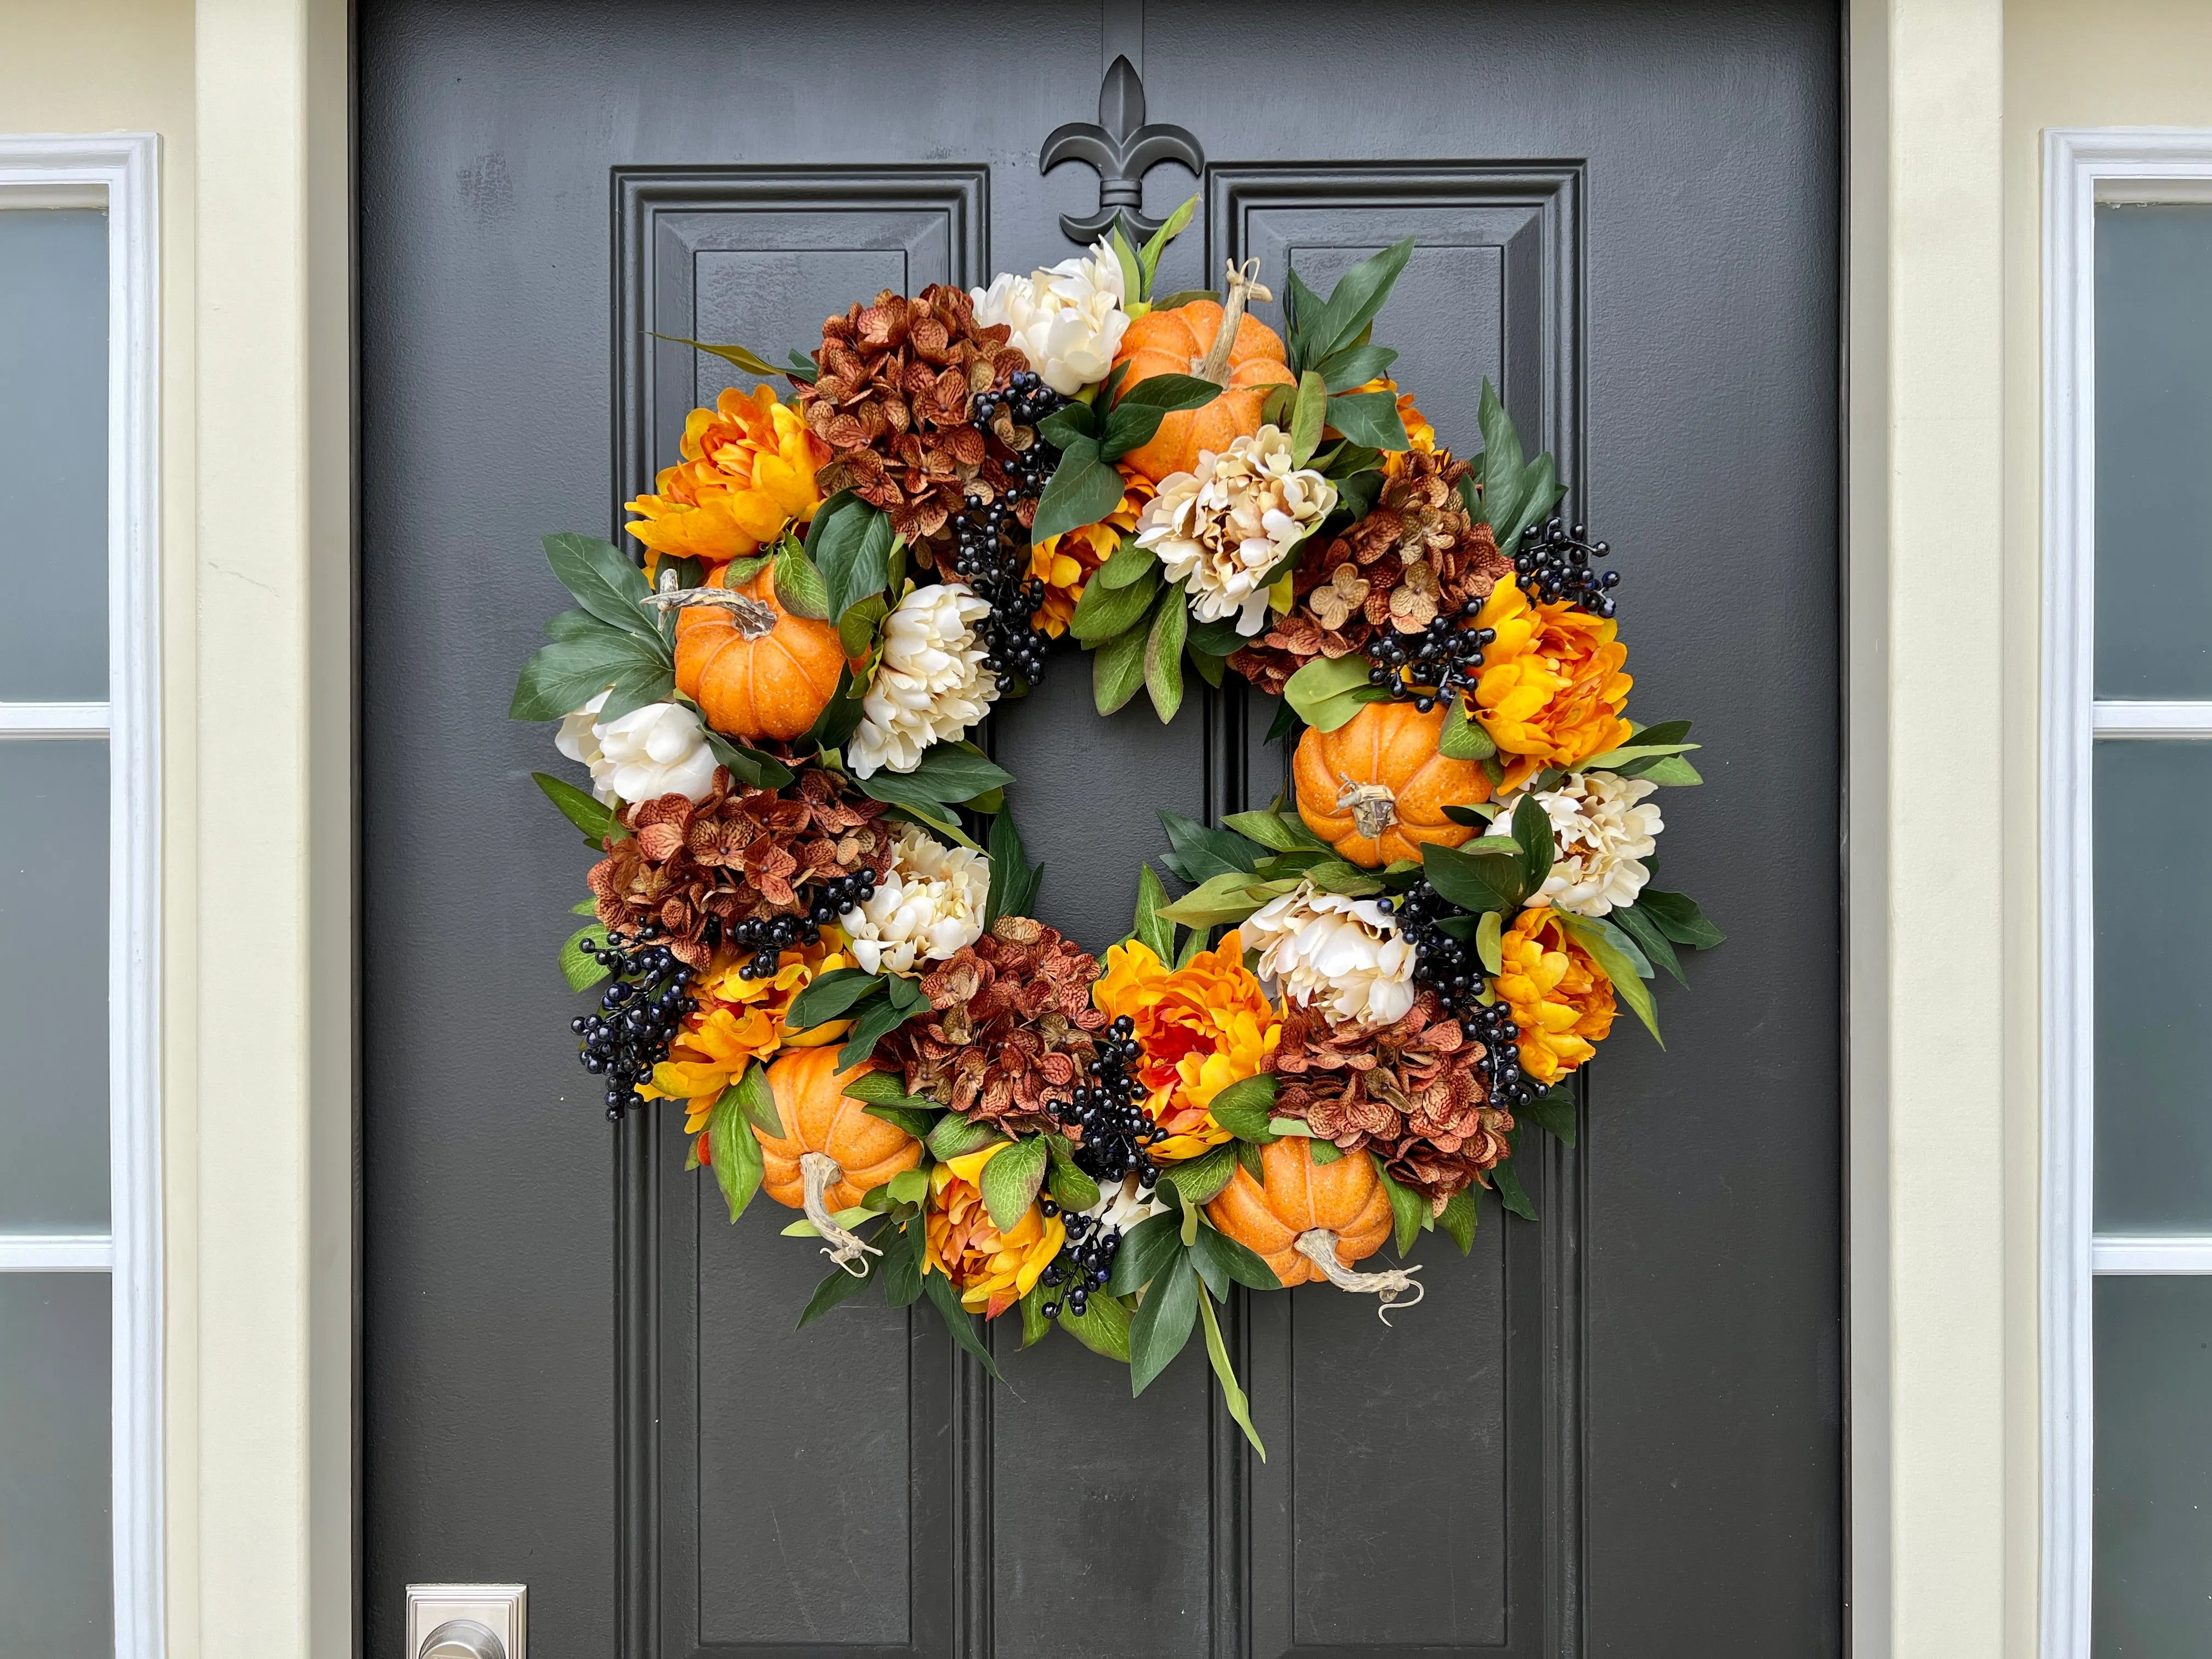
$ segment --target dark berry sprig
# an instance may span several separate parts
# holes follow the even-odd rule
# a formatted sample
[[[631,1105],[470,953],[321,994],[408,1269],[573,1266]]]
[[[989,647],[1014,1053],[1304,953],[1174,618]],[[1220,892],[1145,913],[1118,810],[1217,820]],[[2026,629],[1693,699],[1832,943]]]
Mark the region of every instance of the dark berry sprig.
[[[1021,501],[1038,499],[1059,458],[1059,451],[1039,436],[1005,464],[1009,489],[988,502],[971,496],[964,510],[952,515],[952,571],[992,608],[983,624],[984,665],[1000,676],[1033,685],[1042,678],[1048,637],[1033,627],[1033,618],[1044,602],[1045,583],[1029,574],[1030,538],[1018,514]],[[1014,423],[1033,428],[1068,401],[1030,371],[1016,372],[1004,389],[979,394],[972,402],[975,424],[988,430],[994,416],[1003,410]]]
[[[1060,1252],[1042,1275],[1043,1284],[1052,1287],[1067,1286],[1062,1294],[1068,1312],[1079,1317],[1085,1314],[1090,1295],[1105,1285],[1121,1243],[1121,1232],[1101,1218],[1068,1211],[1062,1218],[1066,1237]],[[1041,1212],[1048,1219],[1063,1212],[1048,1198],[1041,1201]],[[1056,1317],[1060,1310],[1060,1301],[1046,1301],[1041,1310],[1047,1319]]]
[[[1475,945],[1442,927],[1442,921],[1470,914],[1445,900],[1426,880],[1420,880],[1395,900],[1378,899],[1377,905],[1394,914],[1399,932],[1416,946],[1414,981],[1434,993],[1445,1012],[1486,1047],[1480,1066],[1491,1103],[1509,1110],[1528,1101],[1532,1094],[1522,1079],[1518,1054],[1518,1030],[1504,1002],[1482,1003],[1488,983]]]
[[[1503,1000],[1486,1006],[1477,1005],[1462,1020],[1463,1026],[1486,1049],[1479,1066],[1491,1105],[1510,1111],[1517,1110],[1533,1098],[1534,1092],[1522,1074],[1518,1047],[1519,1030]]]
[[[747,919],[726,926],[723,935],[727,943],[752,953],[740,970],[740,977],[750,979],[770,978],[777,970],[781,951],[814,943],[823,927],[873,897],[876,882],[873,871],[864,869],[832,877],[814,886],[812,905],[807,915]]]
[[[612,975],[597,1012],[572,1019],[572,1029],[582,1040],[578,1056],[586,1071],[606,1080],[605,1104],[609,1119],[618,1120],[624,1109],[643,1104],[637,1088],[666,1055],[684,1017],[697,1005],[688,989],[695,975],[664,945],[610,931],[603,946],[592,947],[587,940],[582,947]]]
[[[1394,701],[1412,701],[1424,714],[1462,690],[1472,690],[1484,661],[1483,648],[1494,641],[1495,630],[1471,626],[1482,607],[1482,601],[1469,599],[1451,614],[1437,616],[1422,631],[1409,635],[1387,629],[1377,634],[1363,649],[1372,666],[1368,675],[1370,684],[1388,689]]]
[[[1115,1184],[1133,1173],[1144,1190],[1151,1191],[1160,1175],[1146,1149],[1167,1136],[1167,1130],[1148,1115],[1142,1102],[1146,1091],[1134,1072],[1142,1050],[1133,1036],[1133,1022],[1123,1015],[1096,1040],[1097,1054],[1088,1066],[1087,1079],[1066,1102],[1048,1102],[1048,1112],[1079,1140],[1074,1155],[1076,1165],[1103,1186]]]
[[[1525,592],[1547,602],[1565,601],[1589,614],[1608,619],[1615,616],[1616,603],[1610,594],[1621,580],[1618,571],[1597,571],[1592,564],[1611,556],[1609,543],[1588,541],[1583,524],[1568,525],[1557,516],[1523,532],[1515,560],[1515,568]]]

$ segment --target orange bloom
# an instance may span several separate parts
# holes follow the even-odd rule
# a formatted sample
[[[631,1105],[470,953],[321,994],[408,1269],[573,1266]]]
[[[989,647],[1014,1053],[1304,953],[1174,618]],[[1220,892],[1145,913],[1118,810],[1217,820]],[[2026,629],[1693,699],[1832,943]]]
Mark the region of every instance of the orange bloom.
[[[924,1271],[945,1273],[960,1293],[963,1307],[994,1319],[1027,1295],[1059,1252],[1066,1233],[1059,1217],[1046,1219],[1035,1202],[1012,1231],[1001,1234],[983,1204],[979,1184],[985,1164],[1012,1143],[1001,1142],[938,1164],[932,1170],[930,1197],[924,1216]]]
[[[696,408],[687,419],[679,464],[659,471],[656,494],[641,495],[628,505],[644,520],[626,528],[649,550],[647,568],[650,577],[661,556],[698,558],[711,565],[750,556],[776,538],[788,525],[810,521],[822,498],[814,474],[830,458],[830,450],[808,430],[796,410],[780,403],[770,387],[763,385],[749,396],[733,387],[723,391],[714,409]]]
[[[1243,966],[1241,935],[1232,929],[1212,951],[1200,951],[1183,968],[1170,970],[1147,945],[1134,941],[1109,948],[1104,975],[1092,986],[1094,1005],[1112,1017],[1129,1016],[1144,1054],[1139,1079],[1149,1092],[1146,1110],[1172,1132],[1152,1151],[1163,1162],[1190,1158],[1231,1138],[1207,1110],[1212,1099],[1231,1085],[1257,1074],[1281,1037],[1281,1018],[1254,975]]]
[[[1502,972],[1492,981],[1495,992],[1507,1005],[1520,1034],[1518,1047],[1522,1072],[1534,1082],[1547,1086],[1590,1058],[1609,1031],[1615,1009],[1613,985],[1602,969],[1562,927],[1553,909],[1542,907],[1524,909],[1501,940]]]
[[[784,1047],[815,1048],[841,1038],[849,1029],[851,1021],[835,1021],[798,1033],[787,1032],[785,1022],[792,1002],[814,978],[854,963],[836,947],[841,939],[835,929],[825,929],[821,940],[781,952],[775,975],[749,980],[739,971],[749,957],[739,958],[703,977],[694,988],[699,1006],[686,1018],[665,1060],[637,1091],[645,1099],[675,1098],[687,1101],[686,1133],[700,1133],[718,1097],[757,1060],[765,1062]]]
[[[1139,513],[1156,491],[1151,482],[1124,470],[1125,492],[1120,506],[1103,521],[1048,538],[1032,546],[1030,575],[1045,584],[1044,602],[1033,617],[1032,624],[1056,639],[1066,632],[1080,595],[1090,577],[1135,529]]]
[[[1547,765],[1571,769],[1584,760],[1627,743],[1632,731],[1621,714],[1633,681],[1622,669],[1627,648],[1616,639],[1617,623],[1580,611],[1564,601],[1531,605],[1516,582],[1507,579],[1496,585],[1475,623],[1495,631],[1495,642],[1485,648],[1474,711],[1499,749],[1505,772],[1499,794],[1516,790]]]

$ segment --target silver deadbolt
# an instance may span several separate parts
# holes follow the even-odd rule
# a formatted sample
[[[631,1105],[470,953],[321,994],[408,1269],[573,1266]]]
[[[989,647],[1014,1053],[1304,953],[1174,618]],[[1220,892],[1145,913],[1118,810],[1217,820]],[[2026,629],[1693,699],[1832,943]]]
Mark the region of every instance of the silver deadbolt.
[[[415,1659],[508,1659],[507,1650],[498,1633],[474,1619],[451,1620],[434,1629],[425,1638]]]
[[[405,1659],[526,1659],[526,1588],[520,1584],[415,1584],[407,1588]]]

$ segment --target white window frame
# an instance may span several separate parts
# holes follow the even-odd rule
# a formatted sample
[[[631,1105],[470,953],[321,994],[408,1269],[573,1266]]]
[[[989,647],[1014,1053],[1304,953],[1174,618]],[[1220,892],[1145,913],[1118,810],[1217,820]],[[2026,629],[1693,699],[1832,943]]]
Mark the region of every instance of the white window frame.
[[[2096,738],[2212,738],[2212,702],[2096,702],[2094,697],[2094,208],[2100,203],[2212,203],[2212,131],[2153,128],[2048,130],[2045,135],[2043,410],[2044,659],[2042,722],[2043,1150],[2042,1169],[2043,1531],[2042,1652],[2045,1659],[2090,1659],[2094,1514],[2094,1282],[2100,1274],[2212,1274],[2212,1237],[2143,1237],[2094,1233],[2093,763]]]
[[[0,1273],[75,1271],[110,1274],[112,1328],[112,1506],[114,1637],[116,1659],[158,1659],[163,1650],[160,1115],[160,838],[158,139],[154,134],[125,134],[0,137],[0,209],[97,206],[107,211],[109,323],[107,469],[109,700],[103,703],[0,703],[0,739],[106,736],[110,755],[109,921],[110,1232],[104,1236],[0,1234]]]

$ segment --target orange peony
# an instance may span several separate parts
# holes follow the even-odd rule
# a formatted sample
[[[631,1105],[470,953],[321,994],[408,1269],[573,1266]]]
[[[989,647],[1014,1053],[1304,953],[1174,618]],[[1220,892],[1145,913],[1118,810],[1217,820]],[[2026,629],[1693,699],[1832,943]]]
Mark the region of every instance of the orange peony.
[[[628,505],[644,520],[626,528],[649,550],[647,573],[652,575],[660,556],[697,558],[711,565],[754,555],[792,524],[809,522],[823,500],[814,474],[830,458],[828,447],[809,432],[796,410],[780,403],[770,387],[763,385],[749,396],[735,388],[725,389],[714,409],[696,408],[687,419],[679,464],[658,474],[658,494],[641,495]]]
[[[1502,972],[1492,981],[1498,997],[1506,1003],[1520,1034],[1518,1047],[1522,1072],[1538,1085],[1549,1085],[1589,1059],[1609,1031],[1615,1009],[1613,985],[1602,969],[1563,929],[1553,909],[1542,907],[1524,909],[1501,940]]]
[[[994,1319],[1028,1294],[1058,1254],[1066,1237],[1065,1226],[1057,1215],[1048,1220],[1034,1201],[1016,1228],[1001,1235],[984,1205],[979,1187],[984,1166],[1012,1143],[1001,1142],[938,1164],[932,1170],[929,1200],[925,1213],[925,1271],[946,1274],[967,1310]]]
[[[1632,731],[1621,714],[1633,681],[1622,671],[1626,647],[1617,641],[1617,623],[1577,610],[1565,601],[1531,605],[1516,581],[1508,580],[1493,587],[1475,623],[1495,632],[1476,685],[1474,714],[1498,747],[1505,772],[1498,793],[1512,792],[1547,766],[1571,769],[1584,760],[1627,743]]]
[[[1213,1098],[1231,1085],[1257,1074],[1281,1037],[1281,1018],[1255,975],[1243,966],[1241,933],[1232,929],[1213,951],[1199,952],[1185,967],[1170,970],[1147,945],[1134,941],[1109,948],[1104,975],[1092,986],[1093,1003],[1111,1017],[1129,1016],[1144,1054],[1139,1079],[1149,1092],[1146,1109],[1172,1133],[1151,1150],[1159,1162],[1188,1159],[1231,1138],[1206,1110]]]
[[[684,1020],[669,1054],[637,1091],[645,1099],[676,1098],[687,1102],[686,1133],[700,1133],[717,1099],[756,1059],[764,1062],[785,1047],[813,1048],[842,1037],[852,1022],[837,1020],[797,1033],[787,1032],[785,1023],[791,1004],[814,978],[854,963],[836,947],[841,936],[827,928],[822,940],[781,952],[775,975],[754,980],[739,973],[749,956],[709,972],[694,987],[699,1006]]]
[[[1056,639],[1066,632],[1080,595],[1091,576],[1136,528],[1138,515],[1157,491],[1151,482],[1124,470],[1125,492],[1120,506],[1103,521],[1048,538],[1032,546],[1029,575],[1045,583],[1044,602],[1033,617],[1033,625]]]

